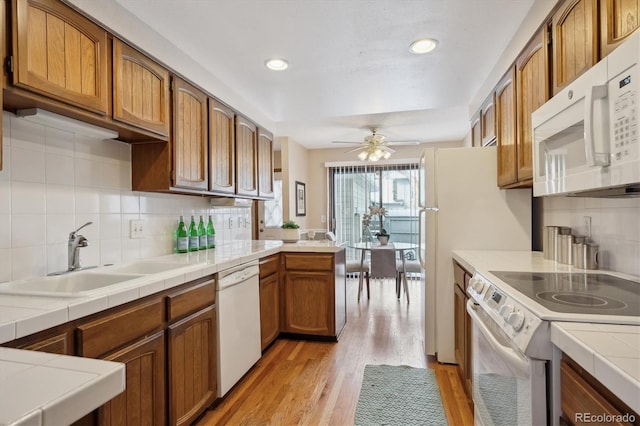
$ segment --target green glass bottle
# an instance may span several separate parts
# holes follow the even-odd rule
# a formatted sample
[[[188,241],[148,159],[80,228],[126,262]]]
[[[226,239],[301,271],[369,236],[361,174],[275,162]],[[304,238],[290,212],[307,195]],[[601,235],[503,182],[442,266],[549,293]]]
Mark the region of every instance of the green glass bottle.
[[[178,226],[176,231],[177,237],[177,253],[187,253],[189,246],[189,240],[187,230],[185,226],[184,220],[181,214]]]
[[[200,217],[198,226],[197,231],[199,239],[199,250],[206,250],[207,248],[207,236],[205,227],[202,214]]]
[[[206,231],[207,237],[207,248],[215,248],[215,231],[211,215],[209,215],[209,218]]]
[[[189,251],[197,251],[199,248],[199,239],[197,227],[195,223],[195,220],[193,215],[192,214],[189,229]]]

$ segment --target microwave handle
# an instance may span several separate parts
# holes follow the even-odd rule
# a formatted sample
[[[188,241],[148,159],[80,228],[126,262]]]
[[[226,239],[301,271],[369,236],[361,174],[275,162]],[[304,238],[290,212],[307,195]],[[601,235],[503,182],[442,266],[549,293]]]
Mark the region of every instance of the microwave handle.
[[[597,86],[593,86],[588,89],[585,96],[585,105],[586,109],[585,118],[585,141],[587,165],[590,167],[601,166],[609,166],[609,156],[604,153],[595,153],[595,141],[593,135],[593,125],[594,101],[597,99],[602,99],[607,97],[608,93],[608,89],[607,85],[599,85]]]

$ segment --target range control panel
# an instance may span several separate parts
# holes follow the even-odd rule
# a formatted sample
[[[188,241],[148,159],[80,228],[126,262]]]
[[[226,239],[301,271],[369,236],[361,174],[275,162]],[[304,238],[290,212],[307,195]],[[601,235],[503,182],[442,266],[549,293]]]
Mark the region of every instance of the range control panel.
[[[469,282],[467,291],[474,302],[478,305],[477,309],[483,309],[500,329],[504,332],[511,342],[526,355],[533,350],[529,347],[532,340],[541,340],[539,334],[548,332],[549,324],[541,320],[516,300],[480,274],[476,272]],[[533,351],[538,353],[538,348]]]

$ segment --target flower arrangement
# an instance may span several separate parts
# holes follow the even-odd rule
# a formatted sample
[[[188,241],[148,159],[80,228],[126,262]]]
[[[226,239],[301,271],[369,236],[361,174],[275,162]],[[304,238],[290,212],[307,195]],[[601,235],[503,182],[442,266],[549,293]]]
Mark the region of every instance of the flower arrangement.
[[[380,220],[381,225],[382,224],[384,217],[387,213],[385,207],[369,206],[369,213],[363,215],[362,219],[363,225],[364,226],[370,226],[370,222],[373,216],[378,216]]]
[[[281,226],[282,229],[299,229],[300,227],[299,225],[292,220],[290,220],[283,222],[283,224]]]

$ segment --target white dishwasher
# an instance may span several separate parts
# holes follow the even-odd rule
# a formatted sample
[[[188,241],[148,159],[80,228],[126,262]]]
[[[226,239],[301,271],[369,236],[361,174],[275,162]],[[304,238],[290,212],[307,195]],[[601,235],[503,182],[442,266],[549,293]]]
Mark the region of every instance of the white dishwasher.
[[[260,313],[259,294],[259,265],[257,260],[218,272],[217,288],[217,320],[218,366],[217,396],[222,398],[258,360],[261,356]]]

